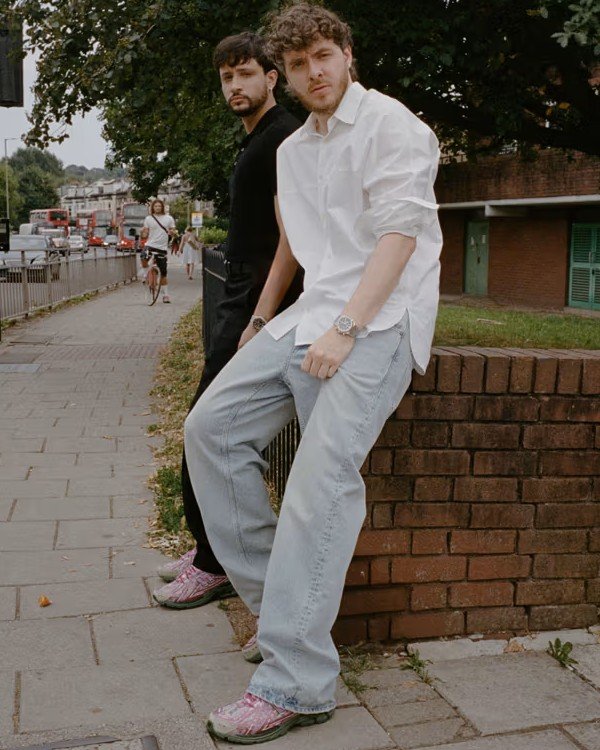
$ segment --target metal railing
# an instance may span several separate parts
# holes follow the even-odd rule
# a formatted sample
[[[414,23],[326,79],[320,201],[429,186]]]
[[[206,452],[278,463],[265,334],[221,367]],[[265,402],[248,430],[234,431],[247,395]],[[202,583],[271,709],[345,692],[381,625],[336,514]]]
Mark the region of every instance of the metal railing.
[[[0,320],[8,320],[22,317],[39,310],[50,308],[59,303],[87,293],[98,291],[118,284],[135,280],[137,274],[136,255],[132,250],[117,254],[95,248],[87,252],[69,252],[64,256],[50,255],[46,251],[46,261],[31,263],[26,260],[25,252],[21,252],[21,262],[10,261],[0,266]]]
[[[202,248],[203,312],[202,333],[205,353],[210,346],[211,334],[216,318],[216,309],[224,294],[225,271],[224,254],[221,246]],[[283,496],[286,484],[301,436],[298,420],[294,419],[283,429],[264,451],[264,456],[269,465],[265,478],[274,491],[280,501]]]

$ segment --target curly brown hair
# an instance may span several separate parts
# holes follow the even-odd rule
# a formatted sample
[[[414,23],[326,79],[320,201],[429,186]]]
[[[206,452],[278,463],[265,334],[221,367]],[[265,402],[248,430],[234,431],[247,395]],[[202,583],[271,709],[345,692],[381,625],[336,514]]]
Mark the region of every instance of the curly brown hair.
[[[268,18],[266,33],[268,54],[283,71],[283,53],[293,50],[302,50],[309,46],[319,37],[332,41],[342,49],[352,46],[352,36],[350,28],[339,16],[321,5],[300,0],[291,2],[281,10],[273,12]]]

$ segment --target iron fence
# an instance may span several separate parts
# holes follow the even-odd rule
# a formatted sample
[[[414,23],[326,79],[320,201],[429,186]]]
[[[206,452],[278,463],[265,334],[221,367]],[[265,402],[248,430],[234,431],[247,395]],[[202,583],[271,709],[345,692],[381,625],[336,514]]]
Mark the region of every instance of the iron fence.
[[[225,270],[223,246],[211,247],[204,246],[202,252],[203,311],[202,333],[205,351],[209,349],[212,331],[216,317],[216,309],[224,294]],[[277,496],[281,501],[301,435],[298,421],[294,419],[283,429],[264,451],[264,456],[269,465],[265,478]]]
[[[68,253],[64,256],[47,255],[44,262],[28,263],[23,251],[20,261],[0,266],[0,320],[9,320],[25,316],[38,310],[50,308],[59,303],[87,293],[93,292],[135,279],[137,273],[136,256],[134,252],[125,252],[114,255],[96,248],[87,252]]]

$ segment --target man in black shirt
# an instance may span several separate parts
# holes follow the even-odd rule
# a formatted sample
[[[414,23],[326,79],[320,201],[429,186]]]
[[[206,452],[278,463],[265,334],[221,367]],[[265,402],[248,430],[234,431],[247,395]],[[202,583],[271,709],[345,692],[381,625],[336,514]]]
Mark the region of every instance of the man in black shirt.
[[[277,70],[265,53],[262,39],[254,33],[245,32],[225,39],[215,48],[214,65],[219,73],[223,94],[231,110],[242,119],[247,134],[241,144],[230,181],[230,223],[226,247],[226,279],[223,298],[218,307],[199,387],[191,404],[191,409],[211,382],[236,352],[243,333],[249,327],[259,328],[266,322],[252,315],[270,269],[279,240],[279,232],[275,208],[276,182],[276,151],[281,142],[299,127],[300,122],[276,102],[273,93],[277,80]],[[177,560],[160,567],[158,573],[168,583],[154,592],[154,598],[161,605],[174,608],[192,608],[235,593],[223,569],[215,557],[208,539],[189,477],[184,451],[182,462],[182,486],[184,510],[188,526],[196,541],[196,547]],[[280,310],[294,302],[302,290],[302,278],[293,281]]]

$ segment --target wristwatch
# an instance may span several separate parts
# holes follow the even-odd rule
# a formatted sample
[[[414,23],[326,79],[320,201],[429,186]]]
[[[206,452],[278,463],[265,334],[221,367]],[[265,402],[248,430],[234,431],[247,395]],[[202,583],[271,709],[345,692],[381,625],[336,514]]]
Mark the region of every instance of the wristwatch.
[[[267,320],[263,317],[258,315],[253,315],[250,322],[255,331],[259,331],[267,324]]]
[[[334,322],[334,326],[339,334],[347,336],[356,337],[361,327],[349,316],[345,314],[342,314],[337,317]]]

